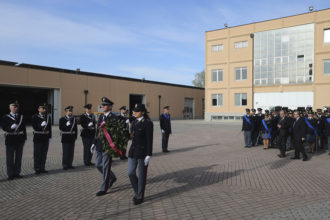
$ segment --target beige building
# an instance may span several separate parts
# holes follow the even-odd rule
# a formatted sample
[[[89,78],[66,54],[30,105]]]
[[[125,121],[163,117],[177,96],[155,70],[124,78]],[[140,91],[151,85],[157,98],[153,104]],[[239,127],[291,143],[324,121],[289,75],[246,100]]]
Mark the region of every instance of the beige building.
[[[99,105],[103,96],[107,97],[115,103],[113,111],[118,112],[120,107],[124,105],[131,109],[137,103],[145,103],[152,119],[157,119],[164,106],[171,105],[171,113],[172,119],[189,119],[202,118],[204,114],[203,110],[204,102],[204,89],[188,86],[122,77],[100,74],[41,66],[26,64],[18,64],[14,62],[0,61],[0,97],[1,101],[0,110],[1,115],[8,113],[8,103],[12,100],[16,99],[20,101],[22,113],[26,116],[26,120],[29,121],[32,115],[37,111],[36,106],[42,102],[46,102],[50,104],[49,110],[52,112],[54,124],[57,124],[59,119],[64,113],[64,108],[69,105],[74,105],[74,115],[78,115],[84,112],[83,106],[87,103],[92,103],[94,112],[100,111]]]
[[[245,112],[245,108],[257,108],[270,109],[276,106],[285,106],[291,108],[311,106],[315,109],[330,105],[330,9],[318,11],[276,19],[216,30],[206,32],[205,47],[205,106],[205,120],[240,119]]]

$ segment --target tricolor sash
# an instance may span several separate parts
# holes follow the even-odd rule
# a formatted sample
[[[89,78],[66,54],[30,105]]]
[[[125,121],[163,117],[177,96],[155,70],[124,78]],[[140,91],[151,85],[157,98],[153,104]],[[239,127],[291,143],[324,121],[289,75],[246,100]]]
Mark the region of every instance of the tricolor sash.
[[[250,127],[251,125],[253,128],[253,126],[252,122],[248,119],[246,115],[244,115],[244,119],[246,120],[249,125],[250,123]]]
[[[312,129],[314,132],[315,136],[317,136],[317,132],[315,128],[310,124],[307,118],[305,118],[305,121],[308,127]]]
[[[269,129],[264,119],[262,121],[263,125],[267,132],[267,138],[270,138],[271,136],[271,129]]]
[[[168,119],[170,122],[170,117],[166,114],[163,113],[164,117]]]

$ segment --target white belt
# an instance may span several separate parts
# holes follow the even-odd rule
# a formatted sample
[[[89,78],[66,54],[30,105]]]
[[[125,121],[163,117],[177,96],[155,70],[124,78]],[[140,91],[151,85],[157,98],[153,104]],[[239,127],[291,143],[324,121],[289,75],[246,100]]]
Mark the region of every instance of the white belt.
[[[7,132],[6,131],[5,136],[10,135],[21,135],[25,133],[22,131],[19,132]]]
[[[33,134],[49,134],[49,131],[33,131]]]
[[[61,136],[63,134],[75,134],[75,131],[71,131],[73,132],[60,132]]]

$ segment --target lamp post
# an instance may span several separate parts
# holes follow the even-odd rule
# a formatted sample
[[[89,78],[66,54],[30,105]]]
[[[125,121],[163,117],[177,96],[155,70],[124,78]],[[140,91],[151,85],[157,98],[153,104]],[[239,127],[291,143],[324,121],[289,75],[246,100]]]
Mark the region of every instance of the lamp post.
[[[158,96],[159,100],[159,114],[160,116],[161,108],[161,95]]]
[[[254,34],[252,34],[254,33],[250,34],[250,36],[252,40],[252,78],[251,76],[252,80],[252,110],[254,107]]]

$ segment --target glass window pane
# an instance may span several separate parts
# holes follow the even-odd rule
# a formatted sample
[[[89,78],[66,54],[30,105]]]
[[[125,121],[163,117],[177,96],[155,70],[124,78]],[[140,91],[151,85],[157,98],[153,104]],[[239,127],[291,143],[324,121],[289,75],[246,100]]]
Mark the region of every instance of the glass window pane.
[[[218,94],[218,106],[222,106],[223,102],[222,104],[222,94]]]
[[[323,62],[323,66],[324,74],[330,74],[330,60],[324,60]]]
[[[223,81],[223,72],[220,68],[220,70],[218,70],[218,81]]]
[[[324,43],[330,43],[330,29],[326,29],[325,31],[324,29]]]
[[[217,81],[217,71],[213,70],[212,73],[212,81],[215,82]]]
[[[241,72],[240,68],[236,68],[235,71],[235,78],[236,80],[240,80],[241,78]]]
[[[236,93],[235,96],[235,104],[236,106],[240,106],[241,105],[240,102],[241,104],[240,99],[240,94]]]
[[[217,95],[216,94],[212,94],[212,106],[217,106]]]
[[[247,68],[242,68],[242,79],[247,79]]]
[[[242,95],[242,104],[243,106],[247,105],[247,95],[248,94],[244,93]]]

